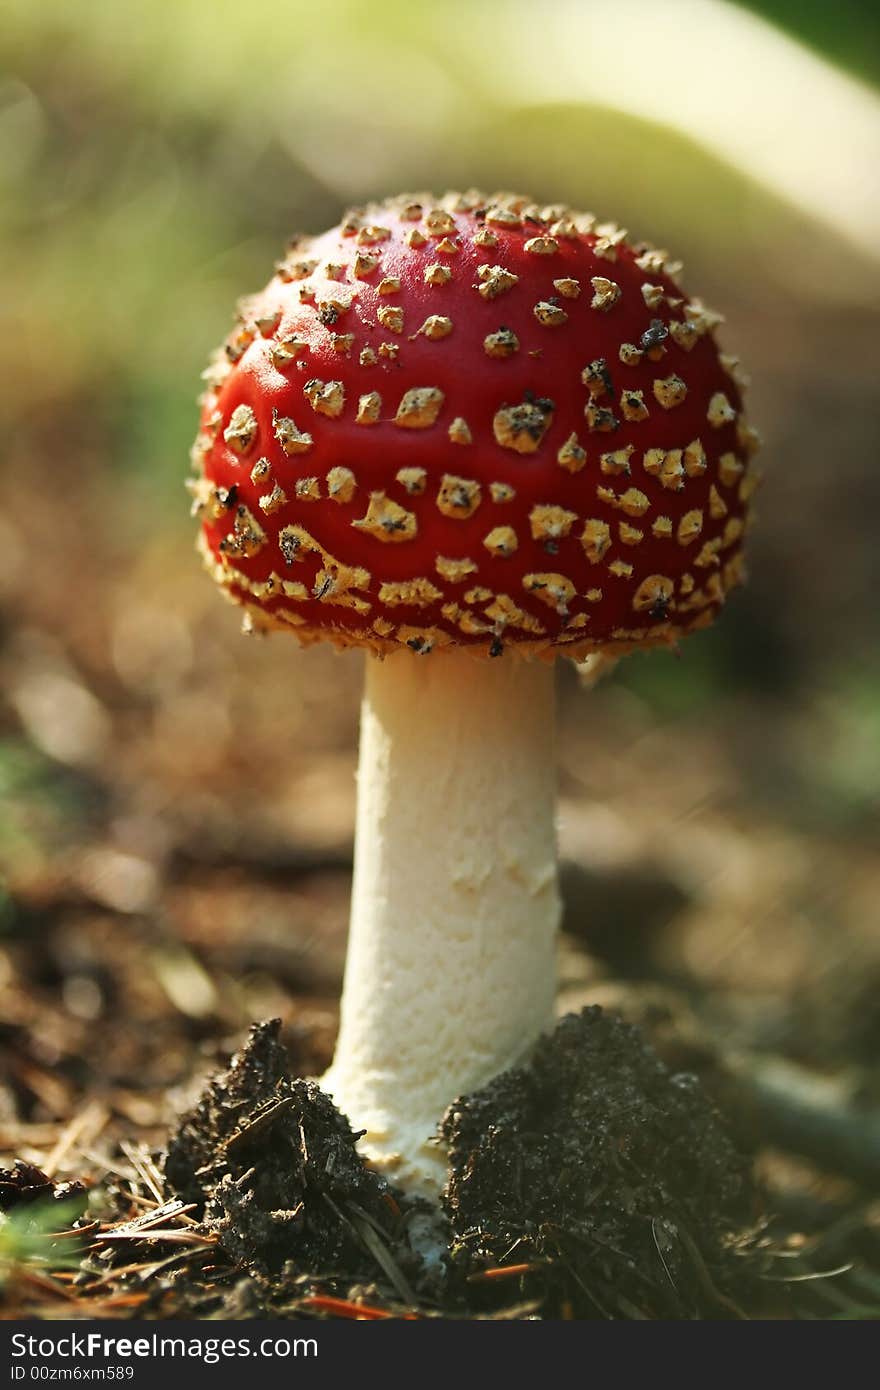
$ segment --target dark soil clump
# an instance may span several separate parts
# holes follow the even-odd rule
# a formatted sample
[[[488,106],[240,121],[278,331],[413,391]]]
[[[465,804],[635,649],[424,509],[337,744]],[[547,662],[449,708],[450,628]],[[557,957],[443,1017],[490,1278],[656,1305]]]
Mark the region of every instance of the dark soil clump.
[[[87,1197],[86,1187],[78,1181],[56,1182],[35,1165],[18,1159],[12,1169],[0,1168],[0,1212],[9,1212],[15,1208],[37,1203],[43,1208],[54,1203],[64,1203],[69,1210],[81,1210],[85,1208]]]
[[[210,1082],[194,1110],[183,1118],[170,1140],[165,1165],[166,1179],[181,1196],[203,1208],[205,1227],[217,1236],[222,1249],[235,1262],[259,1272],[277,1271],[292,1261],[297,1272],[324,1278],[340,1273],[349,1284],[381,1274],[382,1255],[402,1243],[401,1211],[386,1181],[365,1167],[355,1149],[356,1138],[345,1118],[315,1083],[290,1077],[287,1052],[279,1040],[280,1020],[253,1025],[247,1045],[234,1057],[227,1071]]]
[[[752,1215],[752,1193],[746,1161],[736,1150],[695,1077],[670,1073],[637,1029],[595,1007],[562,1019],[553,1035],[541,1041],[530,1065],[504,1074],[451,1106],[441,1128],[450,1150],[450,1176],[444,1203],[453,1231],[449,1260],[451,1294],[466,1309],[510,1304],[513,1290],[538,1302],[543,1316],[688,1319],[739,1316],[736,1299],[748,1293],[753,1280],[736,1235]]]
[[[682,1319],[739,1316],[738,1299],[754,1302],[753,1261],[743,1258],[753,1201],[746,1160],[737,1151],[694,1077],[669,1072],[637,1028],[595,1007],[565,1018],[539,1046],[530,1065],[505,1073],[450,1107],[441,1130],[449,1146],[450,1173],[443,1204],[450,1225],[444,1267],[434,1258],[427,1269],[410,1244],[411,1222],[421,1211],[362,1162],[349,1123],[316,1084],[291,1077],[278,1021],[255,1025],[245,1047],[205,1091],[170,1139],[165,1165],[166,1181],[197,1210],[231,1265],[222,1306],[230,1316],[290,1315],[304,1296],[368,1297],[392,1315],[425,1314]],[[198,1308],[198,1289],[192,1289],[188,1302]]]

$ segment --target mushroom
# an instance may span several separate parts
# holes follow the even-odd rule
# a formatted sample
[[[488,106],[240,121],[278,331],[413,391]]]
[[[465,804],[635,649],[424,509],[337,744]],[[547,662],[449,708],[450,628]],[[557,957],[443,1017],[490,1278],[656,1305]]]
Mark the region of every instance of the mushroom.
[[[265,290],[241,303],[238,322],[208,371],[191,485],[207,567],[253,628],[289,631],[304,645],[321,640],[369,652],[362,716],[351,928],[336,1056],[323,1084],[363,1134],[361,1150],[405,1187],[435,1193],[445,1174],[435,1129],[449,1103],[523,1057],[552,1018],[559,899],[555,839],[554,658],[580,663],[676,641],[710,623],[739,581],[755,436],[744,420],[737,362],[720,354],[712,332],[720,318],[681,290],[666,254],[567,208],[540,208],[525,198],[474,194],[431,200],[403,196],[353,212],[327,234],[294,242]]]

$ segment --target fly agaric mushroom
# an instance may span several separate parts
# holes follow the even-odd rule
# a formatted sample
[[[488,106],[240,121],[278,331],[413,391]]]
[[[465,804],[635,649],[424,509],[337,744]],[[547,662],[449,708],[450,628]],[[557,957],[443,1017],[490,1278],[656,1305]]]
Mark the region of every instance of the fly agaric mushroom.
[[[337,1054],[323,1084],[365,1134],[361,1148],[403,1185],[436,1191],[445,1167],[432,1136],[448,1103],[523,1057],[553,1016],[554,939],[559,915],[554,820],[554,657],[582,660],[676,641],[711,622],[742,573],[742,539],[755,475],[748,468],[756,437],[744,421],[737,361],[720,354],[712,332],[720,318],[680,289],[667,255],[594,218],[509,195],[474,195],[398,198],[354,212],[323,236],[295,240],[265,290],[241,303],[237,325],[208,370],[191,487],[202,521],[201,548],[209,570],[254,628],[287,630],[304,645],[322,640],[370,652],[363,704],[351,928]]]

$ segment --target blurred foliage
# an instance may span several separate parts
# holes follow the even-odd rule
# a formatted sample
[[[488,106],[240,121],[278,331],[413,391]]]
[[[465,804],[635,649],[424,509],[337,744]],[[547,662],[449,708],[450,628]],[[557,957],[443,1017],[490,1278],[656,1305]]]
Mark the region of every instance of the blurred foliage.
[[[880,8],[871,0],[836,0],[832,5],[823,0],[739,0],[742,5],[781,27],[825,56],[844,65],[875,84],[880,83]]]
[[[51,1269],[76,1269],[82,1256],[82,1243],[75,1238],[58,1241],[58,1233],[69,1227],[81,1215],[82,1203],[78,1201],[55,1201],[50,1199],[18,1207],[6,1215],[0,1213],[0,1290],[7,1281],[14,1282],[23,1270],[39,1270],[51,1265]]]

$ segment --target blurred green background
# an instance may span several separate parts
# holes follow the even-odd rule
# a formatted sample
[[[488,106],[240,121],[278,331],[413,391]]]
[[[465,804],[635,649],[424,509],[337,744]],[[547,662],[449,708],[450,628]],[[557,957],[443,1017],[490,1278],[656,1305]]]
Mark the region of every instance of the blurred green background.
[[[850,998],[880,974],[877,843],[880,772],[880,610],[877,349],[880,24],[876,5],[627,0],[620,4],[452,0],[444,4],[197,0],[6,0],[0,33],[2,497],[0,512],[0,780],[9,972],[32,969],[44,1066],[92,1044],[64,1039],[62,1024],[90,1033],[121,998],[128,1030],[157,1004],[124,974],[140,940],[169,1009],[231,1028],[288,1004],[310,967],[332,1009],[344,942],[360,658],[239,638],[237,619],[199,570],[184,488],[199,374],[241,294],[262,284],[291,232],[323,230],[352,202],[403,189],[506,186],[609,216],[685,259],[685,285],[728,316],[722,339],[753,374],[749,413],[766,439],[749,583],[712,631],[690,639],[680,655],[635,655],[591,695],[563,671],[562,847],[623,933],[641,910],[613,894],[622,878],[674,884],[669,929],[651,957],[658,972],[761,1003],[763,1026],[780,1046],[817,999]],[[260,878],[276,852],[330,866],[298,896],[275,896]],[[862,1003],[859,1024],[880,1031],[876,1002]],[[167,959],[191,971],[182,987]]]

